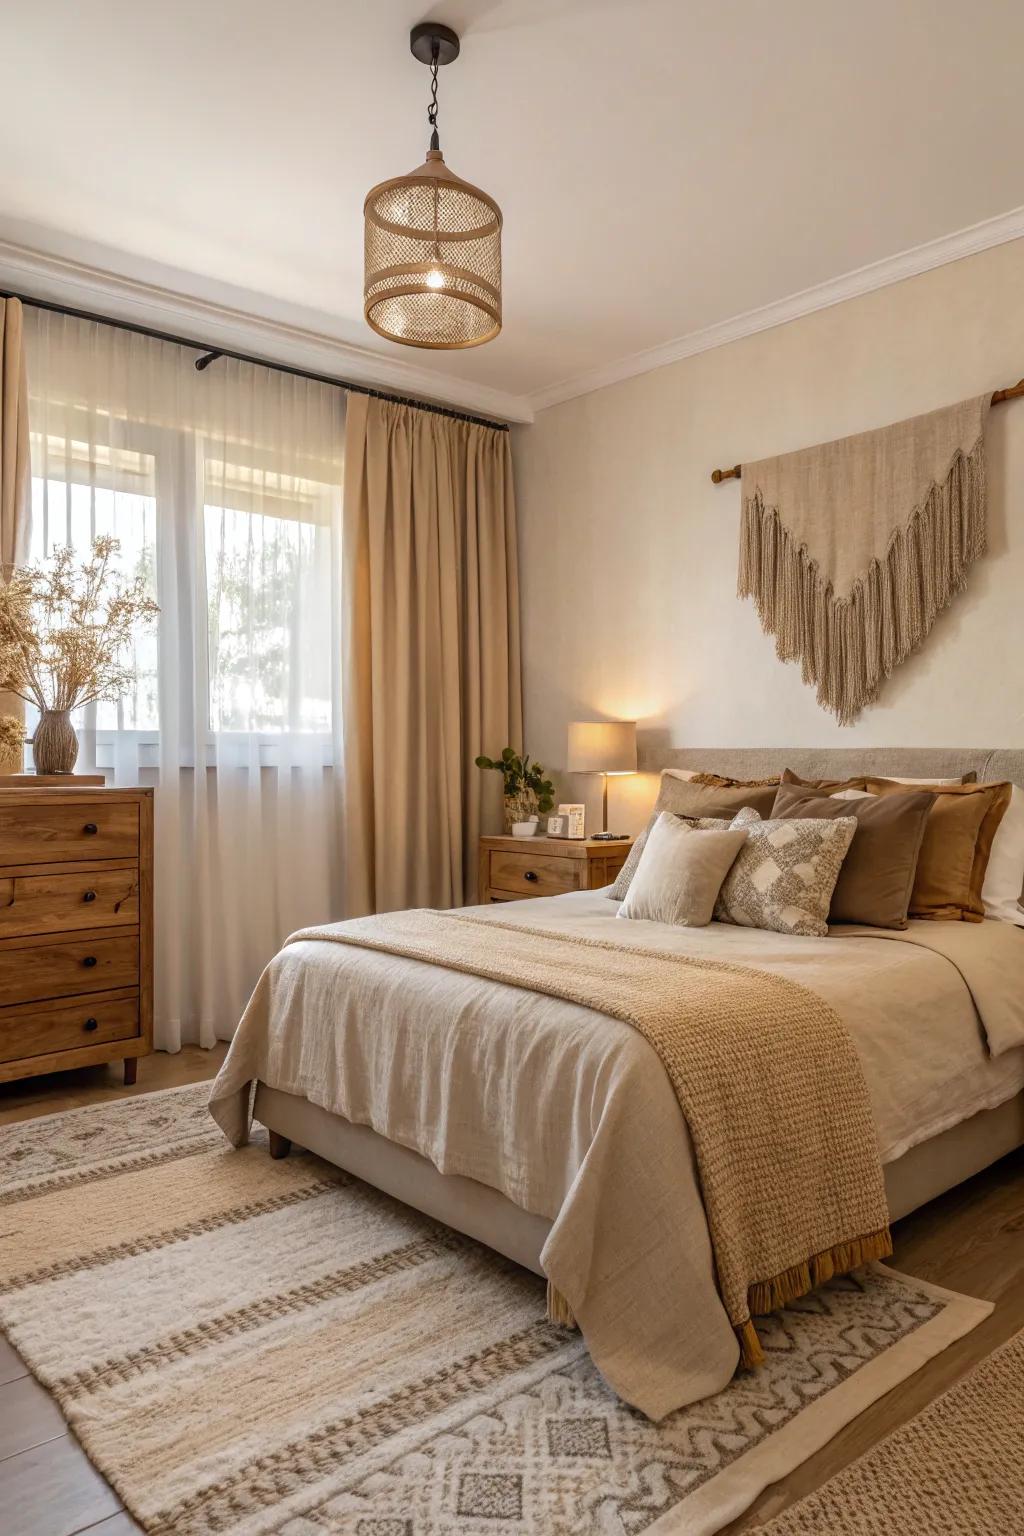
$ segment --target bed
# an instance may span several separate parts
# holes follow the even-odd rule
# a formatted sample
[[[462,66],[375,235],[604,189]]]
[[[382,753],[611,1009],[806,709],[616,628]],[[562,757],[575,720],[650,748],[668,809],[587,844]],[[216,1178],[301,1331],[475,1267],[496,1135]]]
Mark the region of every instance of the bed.
[[[629,1025],[571,1002],[402,957],[313,939],[288,944],[266,968],[214,1086],[210,1110],[233,1142],[245,1140],[251,1115],[270,1130],[276,1153],[295,1142],[549,1279],[570,1300],[597,1365],[619,1394],[653,1418],[722,1388],[737,1368],[738,1342],[721,1303],[689,1131],[658,1055]],[[702,930],[615,921],[616,904],[598,891],[479,909],[482,918],[761,967],[804,983],[836,1009],[854,1041],[867,1080],[892,1219],[904,1215],[1024,1143],[1024,931],[1005,924],[912,923],[905,932],[847,928],[813,940],[716,924]],[[642,767],[684,766],[754,778],[789,765],[800,773],[841,775],[858,767],[920,777],[966,772],[1022,782],[1024,754],[1009,752],[703,752],[662,754]]]

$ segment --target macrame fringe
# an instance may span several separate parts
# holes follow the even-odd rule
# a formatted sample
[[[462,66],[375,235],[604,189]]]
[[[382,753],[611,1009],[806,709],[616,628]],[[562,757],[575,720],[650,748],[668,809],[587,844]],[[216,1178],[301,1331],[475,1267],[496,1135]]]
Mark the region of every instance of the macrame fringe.
[[[766,507],[759,491],[743,502],[737,594],[753,598],[764,630],[775,637],[777,654],[782,661],[800,660],[804,682],[816,687],[818,704],[834,713],[842,725],[850,724],[876,696],[883,681],[923,642],[938,615],[966,585],[967,572],[986,547],[986,489],[984,439],[980,437],[969,455],[958,449],[943,483],[934,483],[925,501],[892,536],[885,558],[873,561],[864,577],[857,579],[849,597],[837,598],[804,544],[798,546],[782,522],[779,509]]]
[[[547,1315],[550,1322],[570,1328],[577,1328],[577,1323],[572,1308],[564,1296],[550,1280],[547,1283]]]
[[[833,1278],[890,1256],[893,1250],[889,1228],[885,1227],[867,1236],[834,1246],[768,1280],[752,1284],[748,1289],[748,1303],[752,1316],[764,1315],[783,1307]],[[734,1326],[740,1346],[742,1366],[755,1368],[764,1362],[764,1353],[751,1317]]]

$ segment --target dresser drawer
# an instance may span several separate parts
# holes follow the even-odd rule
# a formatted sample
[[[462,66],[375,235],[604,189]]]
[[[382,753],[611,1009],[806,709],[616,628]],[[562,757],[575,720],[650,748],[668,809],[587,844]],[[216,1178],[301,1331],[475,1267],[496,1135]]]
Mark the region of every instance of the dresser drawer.
[[[139,940],[135,934],[94,940],[84,936],[57,942],[41,943],[0,950],[0,1006],[71,996],[75,994],[138,986],[139,982]]]
[[[137,867],[127,867],[119,870],[83,869],[79,872],[6,876],[0,871],[0,938],[84,929],[135,925],[139,920],[139,877]]]
[[[111,804],[99,799],[77,803],[0,805],[0,865],[26,864],[84,859],[137,858],[139,849],[139,809],[136,803],[117,802]]]
[[[570,857],[492,850],[490,854],[490,885],[500,890],[536,896],[549,896],[579,889],[579,872],[582,861]]]
[[[97,996],[62,1002],[50,1002],[29,1006],[0,1009],[0,1063],[139,1036],[139,1004],[137,996],[110,1000]]]

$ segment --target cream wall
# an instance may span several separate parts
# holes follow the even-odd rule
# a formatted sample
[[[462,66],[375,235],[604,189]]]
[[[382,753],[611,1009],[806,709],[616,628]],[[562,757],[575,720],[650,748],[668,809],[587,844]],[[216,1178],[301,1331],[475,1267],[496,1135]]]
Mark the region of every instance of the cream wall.
[[[739,493],[736,481],[712,486],[709,471],[890,423],[1017,380],[1024,376],[1024,241],[1016,241],[785,325],[550,408],[514,437],[520,529],[527,749],[555,769],[565,762],[566,722],[576,718],[637,718],[649,741],[679,745],[1024,745],[1024,398],[993,409],[989,431],[990,552],[970,575],[969,588],[938,621],[924,647],[885,685],[881,700],[845,729],[819,708],[795,665],[781,665],[750,604],[735,598]],[[610,781],[613,830],[634,830],[647,811],[652,783],[643,779]],[[588,801],[588,827],[596,827],[600,803],[597,781],[561,779],[560,793]]]

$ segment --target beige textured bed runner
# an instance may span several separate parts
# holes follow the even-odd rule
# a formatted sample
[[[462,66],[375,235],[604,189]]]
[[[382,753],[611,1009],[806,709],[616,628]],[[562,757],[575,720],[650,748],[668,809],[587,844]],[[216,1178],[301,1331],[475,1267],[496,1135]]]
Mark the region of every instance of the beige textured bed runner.
[[[289,942],[314,939],[375,949],[570,1001],[628,1023],[643,1035],[660,1057],[676,1094],[693,1142],[723,1304],[740,1341],[742,1363],[753,1366],[764,1359],[751,1316],[775,1310],[831,1277],[892,1253],[881,1160],[865,1080],[851,1037],[836,1012],[810,989],[762,969],[673,954],[457,913],[415,910],[300,931]],[[548,1304],[554,1320],[572,1323],[570,1308],[552,1287]]]

